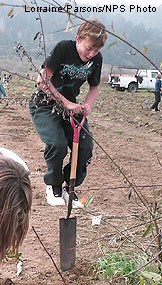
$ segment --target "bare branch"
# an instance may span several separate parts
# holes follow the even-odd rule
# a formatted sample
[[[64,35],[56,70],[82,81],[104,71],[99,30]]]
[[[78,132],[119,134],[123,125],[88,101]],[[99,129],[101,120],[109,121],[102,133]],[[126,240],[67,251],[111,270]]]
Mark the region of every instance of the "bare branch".
[[[37,238],[41,244],[45,251],[52,261],[53,264],[55,268],[59,274],[64,284],[67,285],[67,284],[63,276],[57,266],[53,258],[46,248],[42,241],[41,240],[39,236],[34,227],[33,225],[32,228]]]

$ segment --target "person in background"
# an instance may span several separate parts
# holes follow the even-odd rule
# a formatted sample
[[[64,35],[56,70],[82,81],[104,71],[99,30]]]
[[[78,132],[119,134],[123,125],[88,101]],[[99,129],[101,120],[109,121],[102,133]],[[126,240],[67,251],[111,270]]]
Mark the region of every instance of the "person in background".
[[[107,34],[104,25],[95,19],[95,20],[84,21],[79,27],[76,36],[75,41],[69,40],[64,40],[58,43],[51,52],[43,64],[37,80],[38,90],[32,95],[29,106],[31,115],[37,131],[45,145],[44,158],[47,165],[47,171],[44,176],[44,181],[47,186],[46,190],[47,202],[52,205],[65,205],[68,199],[68,195],[64,195],[69,193],[69,187],[71,163],[71,156],[67,164],[63,167],[63,162],[68,152],[68,147],[72,151],[73,131],[69,120],[64,117],[64,111],[69,110],[80,121],[81,117],[90,115],[92,106],[99,93],[99,88],[102,63],[102,57],[100,50],[104,45],[107,38]],[[92,156],[93,142],[91,137],[81,128],[79,147],[77,169],[75,186],[79,186],[83,181],[86,176],[87,170],[87,166]],[[83,104],[79,104],[76,98],[80,92],[80,88],[87,80],[89,88]],[[73,208],[82,207],[83,205],[79,200],[75,192],[73,194],[73,200],[72,204]],[[90,133],[87,117],[83,127]],[[59,111],[58,101],[62,107]]]
[[[3,77],[3,83],[6,88],[8,88],[9,82],[12,78],[12,75],[10,74],[4,74]]]
[[[17,155],[12,151],[8,149],[0,147],[0,261],[2,261],[8,253],[14,254],[18,253],[19,248],[23,241],[27,233],[29,225],[29,216],[31,208],[32,202],[32,193],[31,184],[29,176],[29,170],[25,162]]]
[[[162,91],[162,88],[161,75],[162,74],[158,73],[155,78],[156,79],[154,93],[155,97],[153,105],[152,104],[151,109],[156,111],[160,111],[158,107],[159,104],[161,100],[161,96],[160,92]]]
[[[1,81],[0,82],[0,102],[2,100],[3,96],[6,97],[6,92],[4,87]]]

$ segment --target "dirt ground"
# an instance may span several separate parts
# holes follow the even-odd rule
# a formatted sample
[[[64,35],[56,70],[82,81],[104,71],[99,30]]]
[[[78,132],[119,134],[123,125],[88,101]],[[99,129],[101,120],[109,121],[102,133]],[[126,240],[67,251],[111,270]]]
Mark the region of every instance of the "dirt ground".
[[[16,262],[12,259],[2,264],[0,268],[0,284],[33,285],[58,285],[65,284],[62,277],[67,284],[85,285],[90,284],[100,285],[109,284],[122,284],[122,281],[114,282],[97,280],[87,275],[87,271],[92,263],[96,261],[103,253],[102,244],[108,251],[119,250],[136,251],[135,245],[123,242],[127,228],[144,222],[148,215],[146,210],[137,197],[136,190],[132,190],[131,198],[129,200],[130,184],[135,185],[135,189],[141,192],[151,206],[157,201],[160,213],[161,208],[162,180],[162,112],[150,112],[150,106],[154,98],[153,94],[146,92],[140,92],[133,94],[126,92],[117,92],[109,88],[104,83],[101,87],[100,96],[96,102],[89,120],[94,137],[94,150],[92,162],[88,168],[88,175],[84,182],[76,191],[79,197],[88,199],[94,194],[94,200],[86,210],[72,210],[72,216],[77,216],[77,234],[76,267],[72,270],[65,272],[61,272],[62,278],[57,271],[52,260],[56,263],[58,270],[60,265],[59,248],[59,218],[66,216],[67,207],[54,207],[47,204],[45,197],[45,186],[43,182],[43,174],[46,168],[43,158],[44,145],[35,131],[28,109],[28,101],[34,84],[20,79],[14,78],[7,89],[7,97],[0,105],[0,122],[1,126],[0,141],[1,146],[12,149],[26,161],[30,170],[33,192],[33,200],[29,230],[21,249],[23,262],[23,272],[16,277]],[[92,217],[102,214],[101,225],[92,226]],[[142,231],[140,226],[137,230],[128,230],[134,240],[135,234]],[[33,229],[34,228],[47,251],[42,246]],[[82,91],[81,99],[85,92],[86,86]],[[125,233],[120,231],[126,229]]]

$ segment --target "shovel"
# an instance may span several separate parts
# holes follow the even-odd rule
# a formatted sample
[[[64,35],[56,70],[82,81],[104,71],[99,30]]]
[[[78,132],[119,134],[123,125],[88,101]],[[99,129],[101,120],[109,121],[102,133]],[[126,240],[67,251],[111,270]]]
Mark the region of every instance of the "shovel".
[[[76,248],[76,231],[77,219],[76,217],[70,218],[71,213],[72,209],[72,202],[74,193],[74,189],[76,180],[76,173],[77,167],[78,153],[79,139],[81,127],[82,127],[85,121],[85,117],[84,117],[79,125],[76,125],[72,117],[70,117],[70,122],[73,129],[73,139],[72,152],[71,167],[70,176],[69,197],[68,206],[67,217],[65,218],[60,218],[59,220],[60,234],[60,267],[62,271],[66,271],[71,269],[75,266]]]

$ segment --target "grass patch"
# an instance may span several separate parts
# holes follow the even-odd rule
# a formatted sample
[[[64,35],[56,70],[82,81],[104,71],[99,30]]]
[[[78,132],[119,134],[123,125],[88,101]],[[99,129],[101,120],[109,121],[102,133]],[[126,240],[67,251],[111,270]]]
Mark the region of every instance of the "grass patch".
[[[96,261],[90,268],[88,272],[89,276],[96,280],[107,280],[110,282],[114,282],[111,284],[134,285],[162,285],[162,278],[160,274],[156,273],[157,269],[151,270],[154,268],[147,268],[147,272],[145,267],[144,269],[140,270],[139,271],[141,260],[140,256],[128,254],[120,252],[121,253],[115,253],[111,252],[105,254]],[[143,262],[146,263],[146,260]]]
[[[108,253],[101,257],[100,257],[96,263],[92,265],[90,269],[89,274],[94,276],[98,280],[109,280],[111,281],[115,279],[121,278],[126,280],[128,282],[124,284],[136,285],[140,283],[138,283],[140,277],[140,273],[137,271],[139,266],[138,258],[132,257],[127,254],[123,253]],[[125,278],[122,276],[127,275],[131,272],[134,272],[135,270],[136,272]]]

